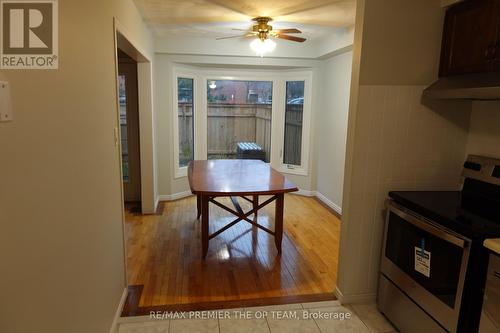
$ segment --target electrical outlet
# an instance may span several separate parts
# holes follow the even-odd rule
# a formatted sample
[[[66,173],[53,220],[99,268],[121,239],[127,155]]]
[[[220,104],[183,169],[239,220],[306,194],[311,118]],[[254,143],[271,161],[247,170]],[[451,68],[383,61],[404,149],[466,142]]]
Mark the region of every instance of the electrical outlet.
[[[7,81],[0,81],[0,122],[6,122],[11,121],[13,120],[13,116],[11,100],[10,87]]]

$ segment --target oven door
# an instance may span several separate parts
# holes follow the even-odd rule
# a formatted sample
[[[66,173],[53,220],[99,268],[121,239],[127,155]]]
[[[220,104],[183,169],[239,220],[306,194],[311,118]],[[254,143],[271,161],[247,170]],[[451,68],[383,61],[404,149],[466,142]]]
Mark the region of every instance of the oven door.
[[[416,214],[405,209],[394,202],[389,200],[384,239],[384,244],[381,262],[381,272],[438,322],[449,332],[456,332],[460,309],[464,281],[469,255],[470,240],[454,233]]]

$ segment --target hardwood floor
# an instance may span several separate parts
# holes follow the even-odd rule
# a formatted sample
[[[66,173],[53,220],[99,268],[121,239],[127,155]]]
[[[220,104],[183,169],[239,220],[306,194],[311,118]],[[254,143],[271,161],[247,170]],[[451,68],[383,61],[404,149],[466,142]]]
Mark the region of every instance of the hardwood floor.
[[[285,195],[284,231],[281,258],[277,253],[273,237],[243,221],[219,235],[210,241],[207,257],[203,261],[200,236],[200,221],[196,219],[196,200],[194,196],[176,201],[164,203],[161,215],[138,215],[127,211],[126,220],[127,273],[129,285],[143,285],[139,306],[148,307],[163,305],[258,299],[332,293],[335,289],[339,246],[340,220],[326,208],[314,199],[295,195]],[[214,232],[233,220],[233,216],[214,205],[210,205],[210,232]],[[274,203],[259,212],[258,223],[273,230]],[[239,200],[243,210],[251,209],[249,202]],[[227,200],[226,204],[230,206],[230,198],[217,200]],[[267,198],[261,197],[261,202]]]

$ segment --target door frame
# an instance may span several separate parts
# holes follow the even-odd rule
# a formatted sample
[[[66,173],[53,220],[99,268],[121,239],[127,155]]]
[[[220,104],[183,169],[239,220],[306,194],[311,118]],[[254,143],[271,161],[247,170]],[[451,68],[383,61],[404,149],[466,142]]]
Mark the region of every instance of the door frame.
[[[114,52],[115,70],[114,78],[115,82],[115,119],[114,135],[116,150],[116,156],[118,164],[118,172],[121,195],[122,229],[124,259],[124,277],[125,287],[128,287],[127,251],[125,229],[125,206],[121,150],[120,117],[118,67],[118,47],[137,62],[137,83],[139,123],[139,135],[141,178],[141,209],[143,214],[155,214],[158,203],[158,195],[156,182],[157,178],[154,153],[156,144],[154,126],[153,97],[152,61],[151,60],[152,56],[143,51],[133,39],[124,26],[114,16],[113,21]]]
[[[119,89],[118,74],[118,58],[117,49],[119,48],[137,62],[138,109],[139,117],[139,134],[140,156],[141,180],[141,210],[143,214],[155,214],[158,203],[156,180],[157,179],[154,154],[155,140],[153,101],[152,56],[142,50],[130,35],[122,24],[115,17],[113,21],[114,31],[114,57],[115,61],[116,111],[115,144],[119,145],[121,141],[119,127],[119,112],[118,93]],[[124,200],[123,175],[120,167],[120,178],[122,202],[122,210],[124,213]],[[121,149],[118,149],[117,155],[121,167]],[[125,217],[123,213],[122,220],[124,224]]]

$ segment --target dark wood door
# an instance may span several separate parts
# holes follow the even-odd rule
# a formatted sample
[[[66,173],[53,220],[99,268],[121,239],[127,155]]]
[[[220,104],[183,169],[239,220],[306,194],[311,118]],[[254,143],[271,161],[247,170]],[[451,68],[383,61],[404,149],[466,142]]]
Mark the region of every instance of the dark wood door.
[[[121,147],[123,184],[124,190],[124,200],[127,202],[136,202],[141,201],[141,180],[140,157],[139,117],[138,102],[137,63],[123,53],[119,51],[118,70],[120,118],[120,127]]]
[[[495,54],[495,44],[498,38],[498,31],[500,20],[500,0],[469,0],[448,9],[445,21],[440,71],[440,76],[484,72],[492,70]]]

